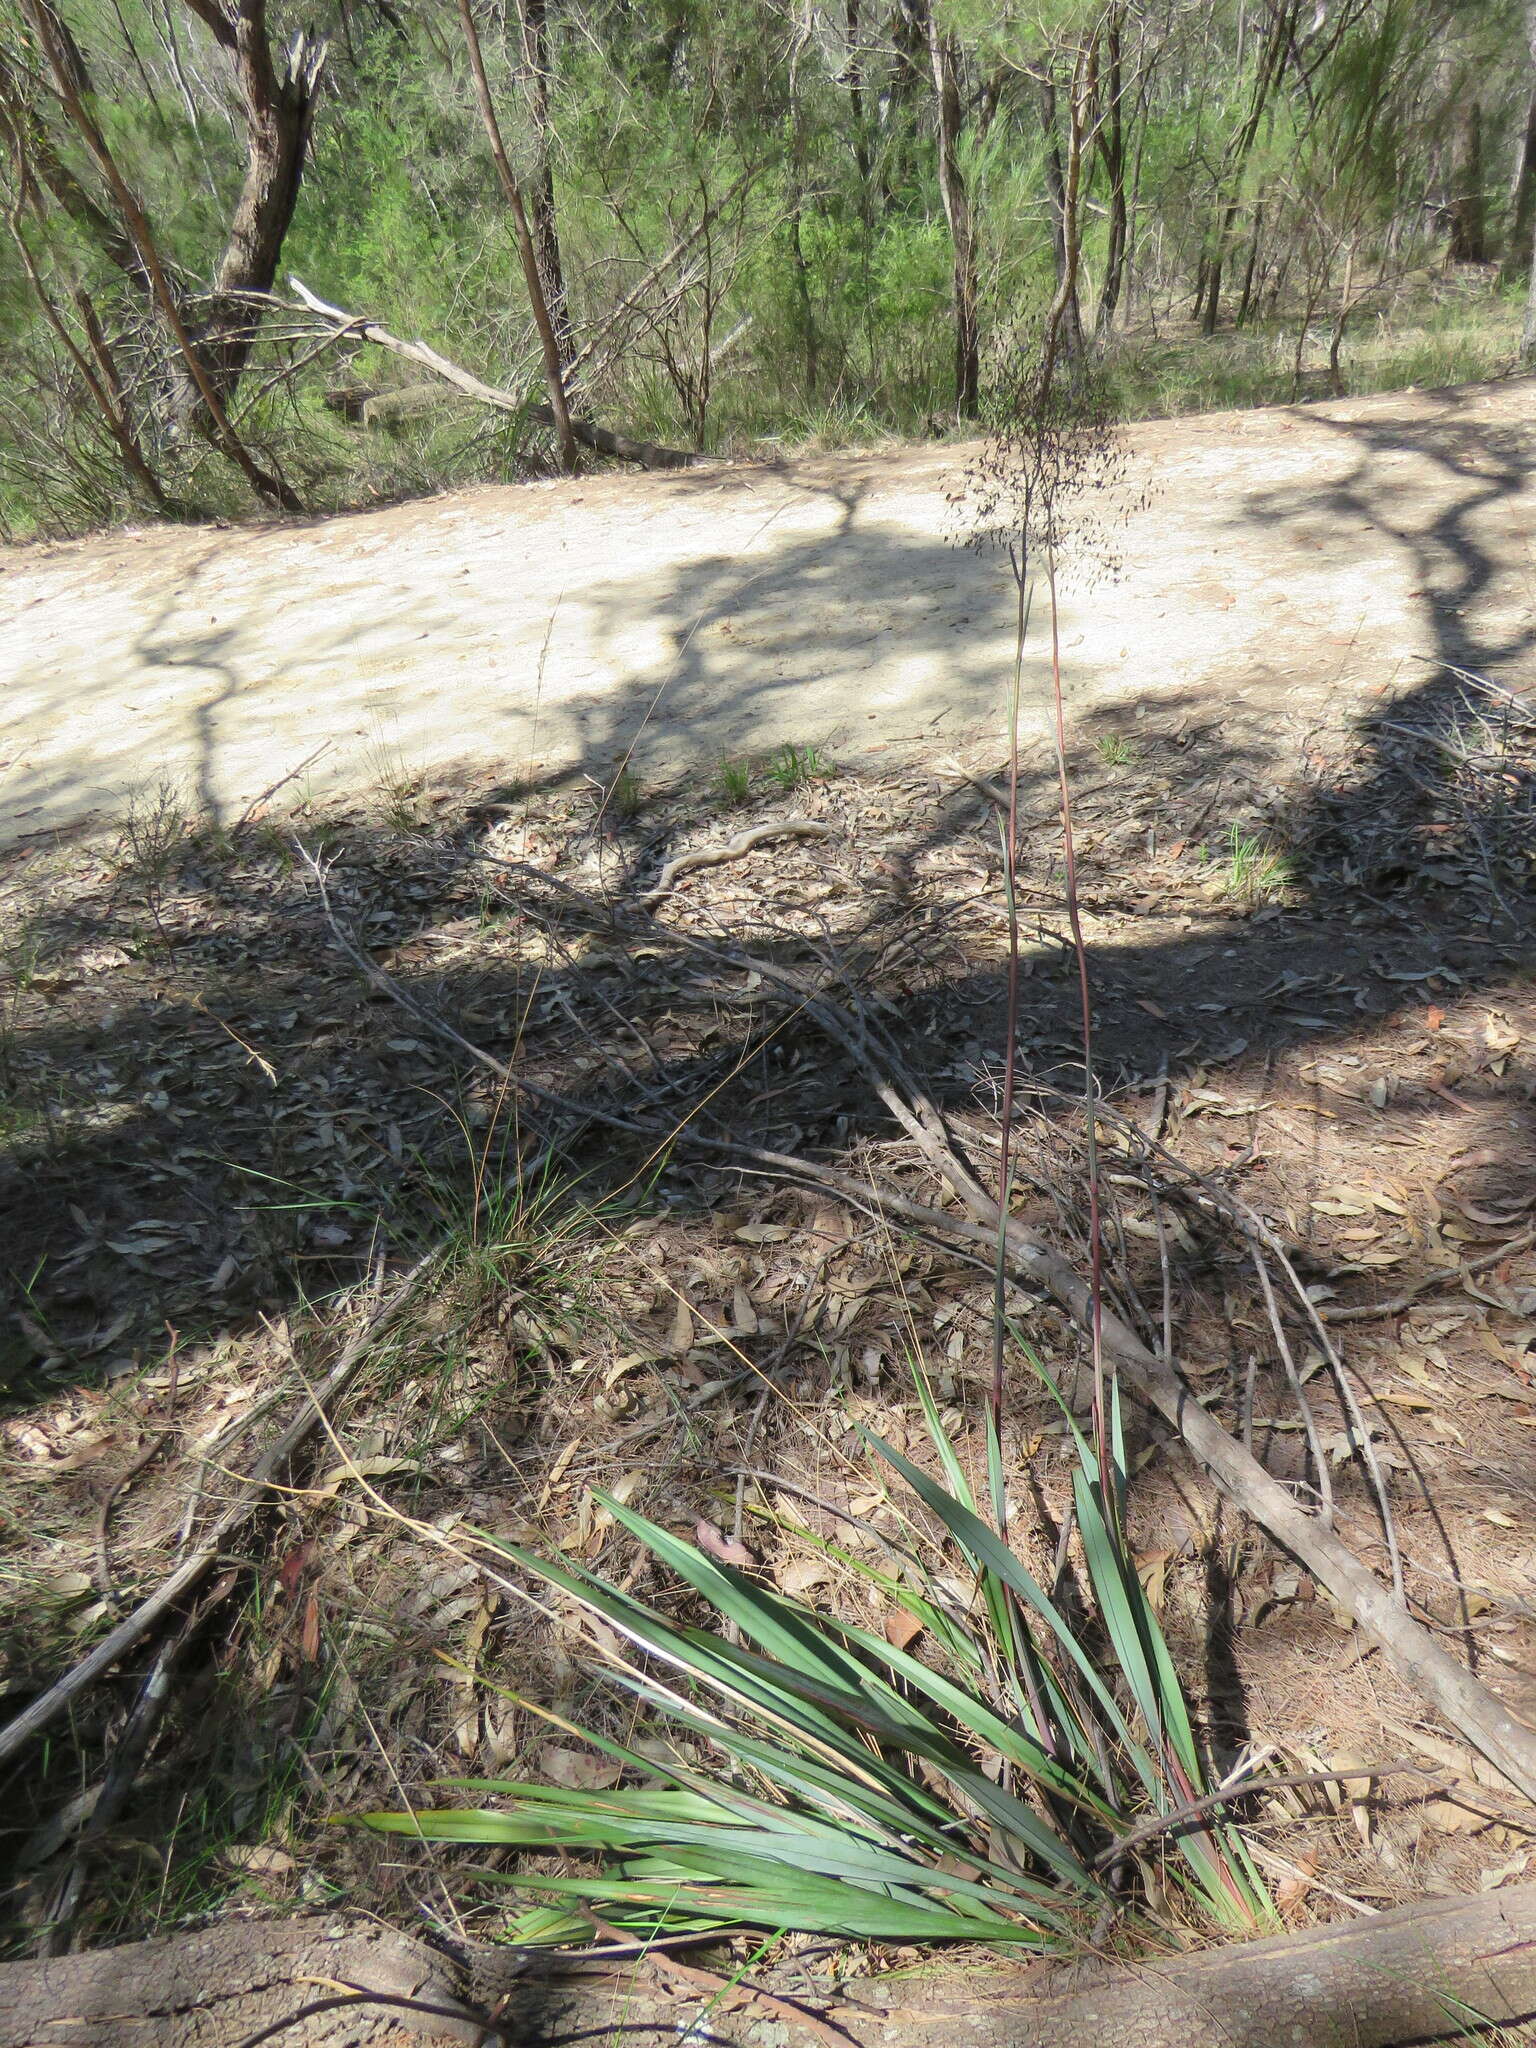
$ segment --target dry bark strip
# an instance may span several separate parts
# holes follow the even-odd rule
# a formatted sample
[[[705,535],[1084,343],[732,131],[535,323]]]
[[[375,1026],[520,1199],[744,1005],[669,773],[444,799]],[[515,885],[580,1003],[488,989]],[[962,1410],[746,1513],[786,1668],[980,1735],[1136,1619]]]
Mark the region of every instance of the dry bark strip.
[[[423,2042],[477,2044],[493,2040],[460,1997],[459,1972],[419,1940],[351,1916],[274,1922],[228,1920],[200,1932],[40,1962],[0,1964],[0,2048],[237,2048],[274,2025],[281,2048],[419,2048]],[[344,1986],[438,2008],[444,2018],[390,2004],[363,2002],[298,2019],[302,2008],[334,2001]]]
[[[622,2039],[626,2048],[674,2048],[682,2036],[704,2048],[789,2048],[836,2031],[854,2048],[1149,2048],[1393,2048],[1400,2043],[1472,2039],[1483,2023],[1515,2024],[1536,2013],[1536,1884],[1468,1899],[1432,1899],[1350,1923],[1143,1964],[1088,1971],[1021,1967],[885,1977],[846,1984],[829,2004],[784,1987],[812,2024],[796,2029],[778,1998],[770,2011],[750,1997],[699,1998],[625,1974],[526,1967],[508,1950],[476,1950],[463,1970],[416,1939],[354,1919],[224,1923],[202,1932],[52,1962],[0,1965],[0,2048],[245,2048],[269,2027],[285,2048],[421,2048],[421,2044],[513,2042],[531,2048]],[[334,2003],[344,1986],[415,2004]]]
[[[668,862],[661,871],[656,884],[640,899],[647,908],[652,907],[668,894],[687,873],[739,860],[759,845],[787,837],[831,838],[840,836],[838,827],[805,817],[766,821],[738,833],[728,842],[687,852]]]

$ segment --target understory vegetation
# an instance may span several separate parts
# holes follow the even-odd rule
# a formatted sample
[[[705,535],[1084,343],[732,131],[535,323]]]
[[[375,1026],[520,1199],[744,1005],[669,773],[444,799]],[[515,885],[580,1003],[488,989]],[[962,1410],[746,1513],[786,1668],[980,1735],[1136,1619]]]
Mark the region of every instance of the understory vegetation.
[[[0,10],[0,349],[0,520],[13,538],[76,532],[131,513],[191,517],[269,506],[336,508],[615,454],[771,455],[786,448],[948,432],[976,416],[1022,331],[1049,318],[1066,353],[1098,358],[1122,415],[1136,416],[1493,375],[1521,361],[1536,182],[1526,11],[1510,0],[1121,0],[1057,0],[1026,15],[988,0],[916,0],[795,10],[763,0],[517,0],[477,14],[467,0],[298,6],[283,0],[5,0]]]
[[[1341,1590],[1273,1548],[1144,1406],[1097,1393],[1092,1321],[1019,1266],[999,1295],[996,1230],[971,1223],[966,1160],[999,1171],[1010,959],[1017,959],[1012,1225],[1084,1269],[1097,1231],[1107,1344],[1120,1317],[1301,1502],[1311,1501],[1440,1641],[1471,1625],[1494,1685],[1530,1657],[1527,1444],[1532,1417],[1528,919],[1533,761],[1530,714],[1468,674],[1386,698],[1361,728],[1315,736],[1289,776],[1177,719],[1108,724],[1072,746],[1080,927],[1095,956],[1097,1098],[1086,1112],[1075,955],[1059,843],[1030,832],[1005,864],[994,773],[861,769],[797,748],[794,804],[819,832],[783,836],[782,757],[742,758],[718,781],[522,789],[401,777],[356,806],[304,803],[216,829],[172,786],[146,792],[116,836],[19,848],[6,869],[4,1241],[20,1308],[6,1326],[4,1633],[11,1938],[30,1951],[184,1926],[234,1906],[348,1908],[523,1945],[694,1939],[737,1975],[957,1942],[1143,1958],[1441,1888],[1500,1887],[1530,1870],[1531,1813],[1379,1658]],[[204,1564],[187,1597],[28,1742],[16,1732],[190,1558]],[[686,865],[747,822],[759,835],[737,861]],[[1052,770],[1021,769],[1020,815],[1052,802]]]
[[[1513,368],[1536,342],[1536,2],[1056,0],[1026,20],[987,0],[785,11],[751,1],[345,1],[322,22],[238,0],[0,0],[2,513],[12,534],[65,533],[118,517],[340,506],[459,481],[899,434],[986,430],[943,482],[949,540],[984,557],[1008,608],[999,729],[931,722],[849,760],[832,726],[667,773],[639,746],[664,680],[618,755],[431,777],[398,760],[373,789],[320,799],[297,766],[236,808],[162,779],[119,817],[32,831],[0,848],[0,1808],[3,1942],[33,1959],[268,1908],[426,1931],[446,1954],[673,1971],[705,2012],[738,1993],[826,2039],[847,1980],[951,1950],[1170,1969],[1195,1951],[1440,1893],[1495,1894],[1536,1868],[1530,1430],[1536,1425],[1535,710],[1505,678],[1528,645],[1478,537],[1521,506],[1524,431],[1446,414],[1421,436],[1451,497],[1414,496],[1384,434],[1380,498],[1436,629],[1434,657],[1349,642],[1288,724],[1184,687],[1075,694],[1060,574],[1097,586],[1134,493],[1124,417]],[[1360,469],[1326,487],[1334,525],[1362,530]],[[1238,602],[1206,581],[1173,602]]]

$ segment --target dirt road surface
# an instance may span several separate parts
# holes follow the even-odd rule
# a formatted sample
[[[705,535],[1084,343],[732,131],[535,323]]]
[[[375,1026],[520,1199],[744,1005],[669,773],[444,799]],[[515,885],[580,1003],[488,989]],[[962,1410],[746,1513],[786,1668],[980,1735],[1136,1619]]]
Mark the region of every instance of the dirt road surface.
[[[1002,734],[1012,639],[1012,590],[1001,558],[960,548],[951,498],[972,451],[945,446],[666,476],[608,475],[520,488],[485,488],[361,515],[223,530],[158,528],[59,546],[0,550],[0,834],[68,827],[168,778],[226,820],[320,749],[298,786],[317,794],[464,764],[518,778],[578,766],[605,776],[633,743],[640,774],[692,768],[793,743],[845,758],[905,742],[943,753]],[[1423,661],[1451,661],[1520,687],[1533,678],[1536,384],[1523,382],[1142,425],[1129,430],[1125,512],[1104,497],[1090,509],[1120,561],[1112,573],[1067,565],[1062,630],[1068,704],[1090,733],[1131,729],[1140,716],[1211,723],[1258,760],[1293,758],[1297,734],[1424,677]],[[1036,630],[1025,682],[1025,724],[1040,732],[1049,712],[1045,634]]]

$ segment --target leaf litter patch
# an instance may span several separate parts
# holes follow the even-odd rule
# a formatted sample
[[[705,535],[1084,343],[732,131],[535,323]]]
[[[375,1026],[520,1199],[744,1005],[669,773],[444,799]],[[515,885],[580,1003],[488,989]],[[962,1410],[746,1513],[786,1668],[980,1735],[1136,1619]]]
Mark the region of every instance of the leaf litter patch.
[[[894,1531],[856,1430],[920,1449],[907,1359],[920,1354],[968,1458],[991,1346],[989,1279],[832,1205],[621,1142],[549,1148],[431,1019],[563,1093],[736,1120],[770,1143],[921,1174],[862,1089],[742,971],[674,943],[679,928],[846,974],[980,1144],[996,1117],[1006,934],[992,762],[912,759],[779,784],[761,777],[729,815],[696,790],[421,788],[409,800],[255,821],[226,839],[161,807],[170,844],[146,864],[135,838],[8,855],[1,1192],[13,1303],[4,1335],[9,1696],[24,1699],[155,1581],[253,1457],[366,1276],[448,1236],[452,1277],[380,1355],[214,1611],[110,1853],[125,1883],[90,1907],[103,1930],[138,1928],[222,1899],[402,1898],[420,1878],[315,1817],[397,1798],[445,1770],[538,1772],[570,1786],[605,1768],[518,1703],[573,1707],[590,1688],[572,1615],[516,1616],[451,1544],[473,1526],[657,1586],[598,1497],[714,1536],[791,1595],[868,1604],[824,1546],[878,1558]],[[1370,1391],[1370,1446],[1394,1493],[1414,1610],[1470,1646],[1511,1703],[1530,1712],[1529,1461],[1536,1323],[1528,942],[1516,919],[1520,853],[1441,776],[1426,799],[1378,733],[1307,744],[1292,788],[1276,792],[1215,729],[1147,731],[1111,775],[1085,747],[1076,807],[1108,1100],[1128,1126],[1265,1219]],[[1417,1758],[1450,1775],[1449,1796],[1275,1794],[1272,1881],[1293,1918],[1438,1883],[1513,1882],[1525,1839],[1312,1585],[1215,1509],[1177,1453],[1148,1435],[1136,1447],[1131,1503],[1140,1572],[1184,1668],[1208,1672],[1205,1737],[1219,1754]],[[1140,1143],[1106,1144],[1105,1183],[1116,1284],[1168,1313],[1199,1381],[1276,1472],[1306,1484],[1304,1443],[1287,1391],[1249,1366],[1265,1323],[1251,1264],[1200,1203],[1154,1199]],[[1049,760],[1026,757],[1020,890],[1029,1162],[1019,1213],[1070,1246],[1081,1231],[1082,1129]],[[1045,1531],[1071,1486],[1061,1422],[1020,1373],[1007,1420]],[[1372,1556],[1360,1446],[1297,1331],[1342,1521]],[[110,1745],[125,1702],[97,1695],[38,1783],[34,1849],[54,1810]],[[666,865],[789,815],[826,827],[680,872],[639,939],[579,905],[638,909]],[[322,852],[337,917],[422,1014],[380,1000],[337,946],[288,835]],[[1087,1385],[1077,1334],[1037,1307],[1030,1334],[1069,1392]]]

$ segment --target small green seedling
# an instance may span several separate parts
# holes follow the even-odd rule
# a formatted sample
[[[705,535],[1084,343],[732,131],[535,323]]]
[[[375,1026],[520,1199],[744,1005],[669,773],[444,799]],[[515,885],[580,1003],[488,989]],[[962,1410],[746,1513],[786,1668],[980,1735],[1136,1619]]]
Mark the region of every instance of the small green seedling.
[[[1229,829],[1224,845],[1225,858],[1223,870],[1218,879],[1220,893],[1250,907],[1280,901],[1294,880],[1291,862],[1283,855],[1275,852],[1260,835],[1246,833],[1235,822]]]
[[[825,777],[831,772],[815,746],[799,747],[786,743],[774,757],[768,767],[768,775],[786,791]]]

